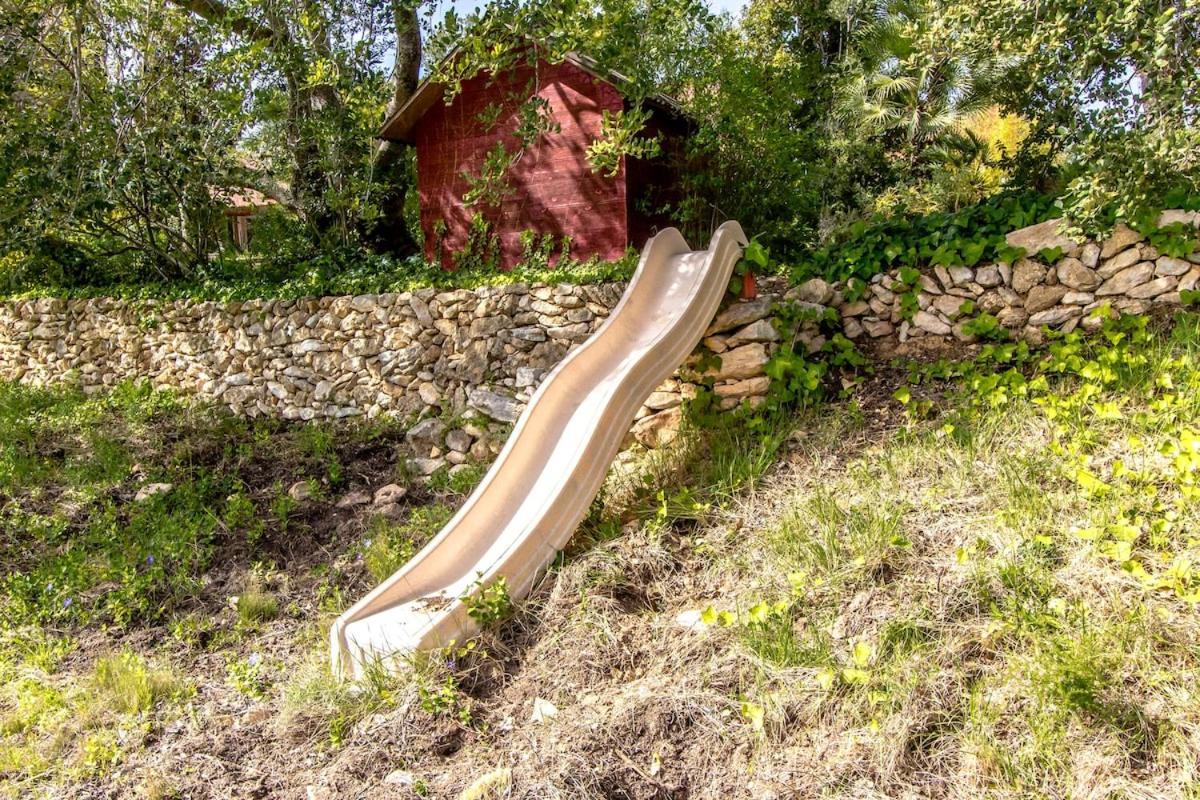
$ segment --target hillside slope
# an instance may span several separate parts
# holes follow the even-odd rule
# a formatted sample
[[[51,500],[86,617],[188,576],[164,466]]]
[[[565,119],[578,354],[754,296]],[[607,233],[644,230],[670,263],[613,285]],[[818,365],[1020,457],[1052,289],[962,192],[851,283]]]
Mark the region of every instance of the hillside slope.
[[[965,349],[962,360],[881,366],[852,380],[846,396],[781,420],[718,418],[685,433],[675,448],[624,459],[572,545],[527,601],[512,609],[500,592],[479,613],[497,624],[476,641],[420,660],[405,678],[375,676],[355,692],[328,680],[318,636],[337,604],[318,600],[351,584],[356,548],[327,540],[320,561],[349,576],[324,582],[289,573],[283,558],[271,584],[297,608],[248,632],[187,643],[158,627],[133,624],[120,631],[48,630],[41,651],[70,636],[93,642],[92,651],[56,660],[6,648],[2,773],[11,791],[76,796],[391,798],[1195,797],[1200,743],[1196,479],[1200,464],[1200,317],[1187,313],[1166,324],[1133,317],[1109,323],[1092,339],[1070,334],[1035,352],[1014,343]],[[191,691],[167,692],[97,724],[120,731],[111,760],[81,757],[87,738],[62,739],[61,724],[26,700],[30,681],[68,697],[91,679],[95,649],[120,649],[172,671]],[[30,774],[31,752],[47,753],[54,737],[79,766]],[[269,663],[260,692],[238,687],[239,664],[258,651]]]

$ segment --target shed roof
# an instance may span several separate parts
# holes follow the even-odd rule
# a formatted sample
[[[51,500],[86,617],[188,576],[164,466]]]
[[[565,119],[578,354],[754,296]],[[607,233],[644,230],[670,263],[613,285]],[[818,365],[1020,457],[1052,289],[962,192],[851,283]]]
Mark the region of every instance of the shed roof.
[[[417,123],[432,106],[442,98],[446,87],[444,83],[426,77],[403,105],[386,120],[377,138],[394,141],[413,142],[412,133]],[[628,77],[616,71],[602,69],[595,60],[583,54],[572,51],[565,55],[563,60],[608,83],[620,90],[631,83]],[[679,117],[688,117],[678,101],[664,94],[655,94],[645,99],[648,104]],[[446,60],[454,58],[458,52],[457,47],[445,56]]]

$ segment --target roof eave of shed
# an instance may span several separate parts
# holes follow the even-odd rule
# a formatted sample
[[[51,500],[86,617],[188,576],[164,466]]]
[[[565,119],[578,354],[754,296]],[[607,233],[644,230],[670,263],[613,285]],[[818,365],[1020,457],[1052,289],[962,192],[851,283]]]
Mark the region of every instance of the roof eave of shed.
[[[377,137],[384,140],[414,143],[412,135],[417,123],[432,106],[444,93],[446,84],[426,78],[417,87],[407,101],[386,120]],[[572,51],[565,55],[564,60],[583,70],[591,75],[620,89],[631,83],[627,77],[617,72],[601,70],[596,61],[585,55]],[[672,114],[687,118],[687,114],[677,100],[664,94],[654,94],[647,98],[648,102]],[[457,53],[456,47],[444,59],[452,59]]]
[[[412,134],[417,122],[444,94],[445,84],[427,79],[421,82],[405,103],[386,120],[377,137],[384,140],[413,143]]]

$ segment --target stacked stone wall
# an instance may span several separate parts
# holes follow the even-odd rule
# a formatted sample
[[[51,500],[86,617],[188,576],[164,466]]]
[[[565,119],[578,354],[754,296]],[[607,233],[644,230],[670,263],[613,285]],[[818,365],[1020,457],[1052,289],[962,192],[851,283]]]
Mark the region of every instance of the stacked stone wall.
[[[409,293],[237,302],[31,299],[0,304],[0,378],[42,385],[69,381],[92,393],[135,378],[223,404],[239,415],[305,420],[387,415],[409,418],[481,417],[492,426],[514,422],[534,389],[555,364],[596,330],[618,301],[625,286],[616,283],[593,285],[511,285],[449,291],[421,290]],[[771,298],[733,304],[715,324],[713,344],[729,354],[715,377],[725,402],[733,404],[766,391],[762,368],[776,335],[765,318],[771,309]],[[651,446],[669,437],[681,402],[693,390],[677,377],[661,385],[638,415],[636,437]],[[464,440],[434,445],[418,433],[419,450],[459,452]]]
[[[937,267],[922,271],[917,287],[903,284],[898,270],[872,277],[861,297],[849,299],[844,285],[813,279],[789,291],[789,298],[838,310],[846,337],[860,342],[875,340],[889,349],[911,350],[948,341],[974,342],[970,321],[983,313],[991,314],[1011,335],[1039,343],[1046,329],[1068,332],[1078,327],[1089,329],[1101,326],[1102,315],[1091,313],[1103,307],[1125,314],[1146,314],[1157,306],[1179,305],[1183,291],[1194,291],[1200,283],[1200,249],[1182,258],[1161,253],[1138,232],[1119,224],[1106,239],[1081,242],[1060,234],[1061,220],[1052,220],[1009,233],[1008,244],[1023,248],[1028,255],[1011,263],[986,263],[971,267]],[[1200,224],[1200,212],[1166,211],[1159,220],[1160,226],[1173,223]],[[905,308],[904,294],[915,296],[916,307]],[[1056,260],[1041,259],[1038,253],[1060,253]]]
[[[422,423],[410,437],[422,473],[494,453],[500,440],[495,430],[515,421],[537,385],[557,362],[594,332],[620,300],[623,284],[510,285],[445,291],[426,289],[408,293],[240,302],[33,299],[0,303],[0,378],[42,385],[71,381],[91,393],[134,378],[224,404],[236,414],[306,420],[392,415]],[[915,286],[902,285],[898,271],[874,276],[856,298],[841,284],[814,279],[790,288],[778,279],[763,280],[761,297],[728,303],[720,310],[688,365],[654,391],[637,414],[631,436],[650,448],[674,438],[683,404],[698,388],[682,376],[704,369],[722,408],[759,403],[770,385],[764,369],[781,340],[773,318],[781,300],[814,310],[796,335],[811,352],[819,351],[827,339],[820,319],[832,308],[846,337],[890,351],[975,341],[969,322],[985,312],[1015,336],[1039,341],[1047,328],[1063,331],[1099,326],[1101,317],[1090,313],[1106,305],[1125,314],[1181,303],[1183,293],[1200,285],[1200,251],[1181,258],[1159,252],[1137,232],[1120,225],[1103,241],[1076,241],[1061,234],[1058,219],[1010,233],[1007,241],[1031,254],[1013,262],[923,270]],[[1200,213],[1168,211],[1159,222],[1200,224]],[[1038,256],[1058,252],[1052,263]]]

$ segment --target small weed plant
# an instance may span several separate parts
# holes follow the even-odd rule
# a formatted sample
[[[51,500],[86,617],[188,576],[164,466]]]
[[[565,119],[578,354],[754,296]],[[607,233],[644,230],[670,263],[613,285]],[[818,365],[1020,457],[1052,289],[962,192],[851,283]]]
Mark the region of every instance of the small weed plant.
[[[509,593],[506,578],[501,576],[485,586],[481,579],[477,579],[472,590],[465,594],[461,599],[467,607],[468,614],[482,629],[487,630],[495,628],[512,614],[513,606]]]

